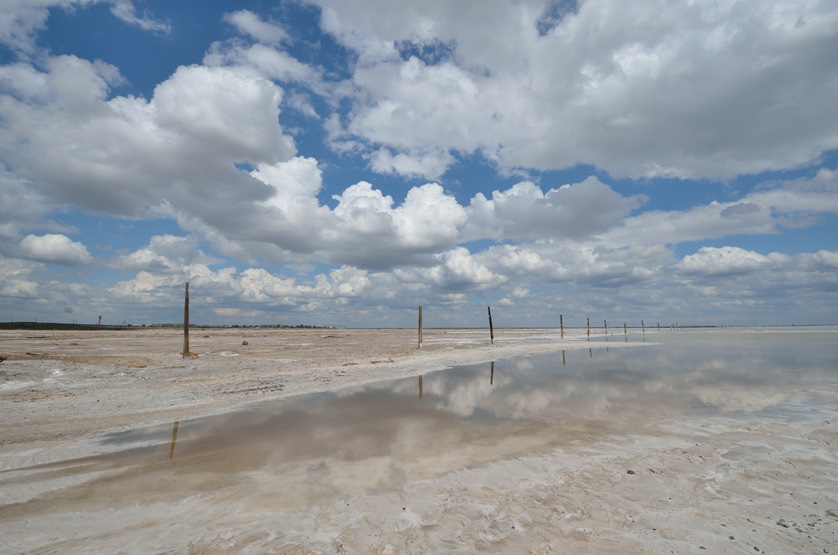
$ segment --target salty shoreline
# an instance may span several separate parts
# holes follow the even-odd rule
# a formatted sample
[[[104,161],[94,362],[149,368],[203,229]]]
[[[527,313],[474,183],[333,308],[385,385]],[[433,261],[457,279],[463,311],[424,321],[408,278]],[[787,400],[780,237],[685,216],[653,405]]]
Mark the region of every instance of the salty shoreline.
[[[4,406],[4,418],[0,428],[0,445],[6,452],[15,443],[34,448],[56,441],[65,442],[81,436],[216,413],[256,400],[344,387],[389,378],[416,375],[436,369],[534,353],[590,347],[578,330],[568,331],[563,342],[557,330],[497,330],[494,344],[489,342],[488,330],[458,329],[424,330],[422,348],[418,348],[417,330],[291,329],[228,328],[192,329],[190,350],[198,356],[182,359],[182,332],[173,328],[151,328],[126,331],[0,331],[0,372],[0,397]]]
[[[607,345],[600,335],[590,342],[576,329],[561,342],[557,330],[498,330],[492,345],[485,330],[425,330],[423,348],[417,349],[415,330],[192,330],[193,359],[181,359],[179,332],[159,329],[124,332],[0,332],[0,392],[5,418],[0,427],[0,552],[152,552],[409,553],[465,552],[526,553],[830,553],[838,550],[838,436],[835,426],[838,397],[828,340],[813,379],[800,381],[793,374],[774,384],[788,362],[780,361],[766,378],[720,389],[713,379],[726,362],[711,349],[675,380],[661,380],[646,368],[657,360],[656,347],[617,355],[615,349],[673,341],[653,333],[614,336]],[[563,396],[550,407],[562,416],[531,425],[511,420],[495,429],[479,423],[455,424],[452,416],[431,411],[360,421],[349,408],[355,393],[322,405],[336,411],[321,422],[314,412],[296,423],[304,426],[301,438],[278,415],[242,412],[251,402],[318,391],[336,390],[396,377],[425,375],[425,399],[442,390],[461,400],[475,389],[450,390],[446,373],[428,374],[437,369],[564,350],[569,360],[590,361],[586,367],[550,377]],[[179,420],[218,415],[203,422],[213,432],[203,441],[181,425],[177,454],[172,460]],[[640,361],[602,379],[594,375],[608,348],[615,360]],[[140,449],[116,440],[121,430],[139,429],[152,441]],[[705,413],[685,409],[685,398],[723,408]],[[748,334],[752,342],[774,343],[781,336]],[[513,368],[500,366],[494,377],[496,388]],[[532,390],[520,401],[538,409],[538,396]],[[223,421],[232,422],[228,436],[219,435]],[[774,355],[751,363],[763,370]],[[705,345],[721,347],[716,333]],[[705,338],[691,334],[702,351]],[[779,406],[776,417],[761,412]],[[528,357],[517,362],[528,373]],[[478,385],[488,394],[489,379]],[[659,377],[670,374],[665,361]]]

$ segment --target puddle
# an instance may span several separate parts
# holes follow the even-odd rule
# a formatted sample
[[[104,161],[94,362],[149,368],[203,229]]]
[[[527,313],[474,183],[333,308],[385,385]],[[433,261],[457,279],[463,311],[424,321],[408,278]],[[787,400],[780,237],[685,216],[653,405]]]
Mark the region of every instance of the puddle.
[[[232,498],[256,508],[281,506],[285,511],[332,504],[344,499],[400,491],[406,484],[554,450],[581,451],[597,441],[621,442],[635,434],[664,434],[672,422],[695,418],[804,419],[833,414],[838,403],[838,356],[834,332],[805,334],[794,331],[656,333],[648,330],[647,345],[627,348],[593,349],[583,348],[467,366],[335,391],[262,402],[225,414],[102,436],[103,454],[4,472],[0,483],[9,486],[73,478],[72,484],[45,492],[28,502],[0,507],[0,521],[82,511],[104,511],[157,503],[174,504],[199,496],[204,504],[220,511]],[[744,455],[732,450],[725,455],[732,460]]]

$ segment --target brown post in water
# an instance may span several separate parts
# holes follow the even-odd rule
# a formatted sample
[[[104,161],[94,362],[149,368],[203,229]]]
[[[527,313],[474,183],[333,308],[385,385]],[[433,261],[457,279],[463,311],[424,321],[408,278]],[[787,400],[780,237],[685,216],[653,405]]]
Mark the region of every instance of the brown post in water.
[[[628,342],[627,335],[627,326],[625,322],[624,323],[624,330],[625,342]]]
[[[422,310],[422,306],[418,306],[418,348],[421,348],[423,339],[422,335],[423,319]]]
[[[490,340],[492,344],[494,339],[493,328],[491,310],[491,308],[487,306],[488,312],[489,327],[490,333]]]
[[[184,359],[190,357],[189,350],[189,282],[186,282],[185,287],[184,315],[183,330],[184,334],[183,343],[183,351],[182,355]]]
[[[563,317],[560,313],[560,329],[561,337],[563,340],[564,335],[563,324]]]
[[[590,341],[590,320],[588,316],[587,321],[587,339],[589,343]]]
[[[604,326],[605,338],[606,344],[608,341],[608,337],[607,324],[607,320],[604,320]]]

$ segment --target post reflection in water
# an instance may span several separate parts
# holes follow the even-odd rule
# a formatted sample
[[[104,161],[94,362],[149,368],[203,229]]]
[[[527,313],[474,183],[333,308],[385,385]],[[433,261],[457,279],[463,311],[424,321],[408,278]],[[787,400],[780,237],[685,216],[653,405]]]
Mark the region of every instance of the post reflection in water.
[[[490,385],[493,385],[494,369],[495,365],[495,361],[492,361],[491,363],[490,374]]]
[[[423,399],[423,377],[421,374],[418,378],[419,390],[419,399]]]
[[[179,426],[179,421],[175,421],[173,425],[171,442],[169,454],[169,460],[172,460],[175,448],[177,437],[178,430]]]
[[[562,350],[562,365],[566,365],[566,351],[564,350]]]

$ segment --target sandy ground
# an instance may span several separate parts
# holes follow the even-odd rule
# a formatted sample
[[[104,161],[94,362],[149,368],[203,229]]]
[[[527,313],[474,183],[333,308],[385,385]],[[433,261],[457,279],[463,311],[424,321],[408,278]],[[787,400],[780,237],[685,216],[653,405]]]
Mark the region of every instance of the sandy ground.
[[[520,436],[507,429],[501,439],[470,432],[469,438],[436,433],[377,456],[273,460],[273,445],[244,443],[236,460],[194,459],[124,467],[96,440],[105,434],[220,413],[251,401],[362,384],[386,378],[425,374],[432,369],[563,349],[588,349],[582,337],[559,340],[556,330],[499,330],[492,345],[485,330],[425,330],[423,348],[417,349],[416,330],[354,330],[192,329],[191,350],[198,356],[184,360],[180,354],[182,338],[178,330],[140,329],[123,332],[0,331],[0,527],[0,552],[255,553],[838,553],[838,418],[762,421],[712,418],[611,426],[610,433],[550,428]],[[412,457],[396,469],[391,454],[401,448]],[[566,432],[573,441],[557,441]]]

